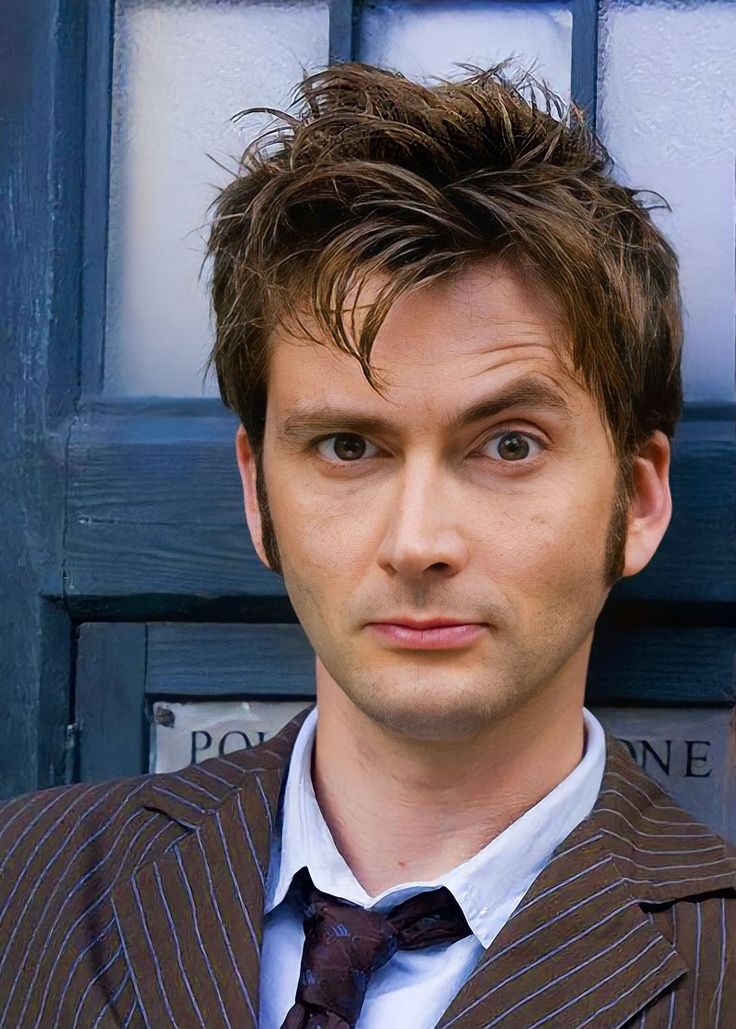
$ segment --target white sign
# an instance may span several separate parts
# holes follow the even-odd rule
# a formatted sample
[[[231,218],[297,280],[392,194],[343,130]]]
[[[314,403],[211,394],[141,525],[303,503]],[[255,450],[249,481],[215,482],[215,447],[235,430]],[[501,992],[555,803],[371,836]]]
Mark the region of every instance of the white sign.
[[[156,772],[171,772],[214,756],[223,756],[232,752],[253,747],[272,737],[298,713],[313,704],[311,700],[291,701],[235,701],[198,701],[179,703],[156,702],[153,707],[153,719],[154,731],[151,736],[150,769]]]

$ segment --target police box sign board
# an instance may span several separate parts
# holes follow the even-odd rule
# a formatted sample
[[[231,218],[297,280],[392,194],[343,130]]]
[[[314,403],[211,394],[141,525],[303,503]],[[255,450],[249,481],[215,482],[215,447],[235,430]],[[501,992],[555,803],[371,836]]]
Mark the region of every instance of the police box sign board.
[[[313,704],[312,700],[289,701],[230,700],[175,703],[156,702],[153,706],[153,721],[154,731],[151,736],[151,770],[158,772],[174,771],[216,756],[224,756],[234,751],[251,748],[269,739],[299,712]]]
[[[635,761],[688,811],[726,837],[736,842],[736,739],[733,708],[625,708],[601,707],[592,709],[609,733],[622,741]],[[270,738],[300,711],[315,701],[302,699],[291,701],[233,700],[174,703],[156,702],[153,708],[153,731],[151,735],[151,770],[158,772],[173,771],[208,758],[255,746]]]

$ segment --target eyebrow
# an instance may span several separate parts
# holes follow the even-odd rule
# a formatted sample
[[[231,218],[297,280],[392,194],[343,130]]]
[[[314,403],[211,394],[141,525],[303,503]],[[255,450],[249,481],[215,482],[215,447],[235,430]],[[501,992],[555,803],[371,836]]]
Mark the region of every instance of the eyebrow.
[[[458,411],[442,419],[442,430],[458,430],[511,409],[520,407],[537,410],[543,410],[561,415],[571,421],[574,415],[563,393],[545,380],[538,377],[529,376],[511,383],[494,393],[481,398],[469,407]],[[397,426],[383,417],[358,412],[328,404],[323,406],[305,406],[287,416],[277,431],[280,438],[286,441],[299,440],[315,432],[329,432],[348,431],[369,435],[389,434],[396,431]]]

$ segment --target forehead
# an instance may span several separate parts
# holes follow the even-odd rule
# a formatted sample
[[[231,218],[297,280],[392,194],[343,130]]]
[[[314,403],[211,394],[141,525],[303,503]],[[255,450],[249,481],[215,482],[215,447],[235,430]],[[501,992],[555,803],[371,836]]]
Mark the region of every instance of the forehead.
[[[269,407],[288,408],[307,400],[348,399],[375,406],[387,402],[414,409],[419,404],[429,418],[491,386],[504,386],[516,378],[531,374],[551,381],[565,393],[579,388],[567,356],[567,335],[563,318],[551,297],[532,282],[495,263],[477,264],[450,278],[438,280],[396,298],[381,326],[372,347],[370,363],[381,386],[381,396],[371,388],[354,356],[345,353],[319,331],[303,310],[300,314],[304,328],[293,322],[279,327],[271,336],[268,379]],[[366,312],[383,280],[367,281],[356,306],[349,308],[346,324],[350,329],[353,314],[356,338]],[[315,344],[304,329],[323,341]]]

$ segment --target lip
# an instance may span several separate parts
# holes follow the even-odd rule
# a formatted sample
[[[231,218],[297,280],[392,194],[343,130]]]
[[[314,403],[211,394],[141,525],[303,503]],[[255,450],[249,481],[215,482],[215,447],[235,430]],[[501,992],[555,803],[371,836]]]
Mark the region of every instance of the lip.
[[[486,628],[485,623],[466,623],[443,619],[436,619],[429,622],[420,623],[404,621],[400,622],[377,622],[369,624],[369,628],[384,641],[394,646],[410,649],[432,650],[451,649],[466,646],[473,642]]]
[[[440,617],[425,619],[417,619],[398,615],[386,617],[379,622],[370,623],[377,625],[397,625],[404,626],[409,628],[422,630],[439,627],[476,624],[483,624],[464,619]]]

